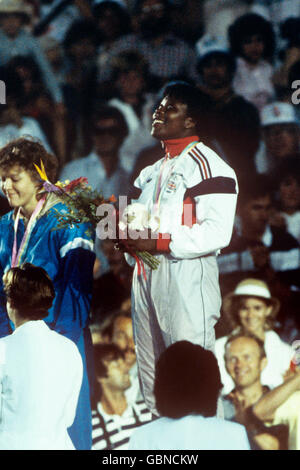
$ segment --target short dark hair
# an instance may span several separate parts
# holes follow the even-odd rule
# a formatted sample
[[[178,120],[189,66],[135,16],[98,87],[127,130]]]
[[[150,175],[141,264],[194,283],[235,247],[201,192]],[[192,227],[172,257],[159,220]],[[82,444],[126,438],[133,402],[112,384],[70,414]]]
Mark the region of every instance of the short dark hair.
[[[243,178],[240,187],[240,191],[238,199],[238,212],[248,203],[253,200],[265,197],[265,196],[270,196],[272,202],[273,199],[273,194],[274,184],[268,175],[255,173],[253,174],[249,174],[247,178]]]
[[[30,15],[24,12],[18,11],[13,11],[11,12],[1,12],[0,15],[0,21],[2,18],[6,18],[10,16],[15,16],[19,17],[22,21],[24,25],[30,23]]]
[[[260,338],[250,333],[242,331],[244,330],[240,330],[236,332],[234,332],[228,336],[228,338],[225,344],[225,348],[224,351],[226,356],[226,350],[231,343],[236,340],[240,338],[245,338],[254,340],[257,344],[259,348],[260,352],[260,355],[261,359],[265,357],[266,357],[265,346],[264,348],[264,343]]]
[[[26,263],[18,267],[11,268],[3,275],[4,291],[13,308],[15,308],[21,317],[32,320],[39,320],[48,316],[48,311],[52,305],[55,296],[55,292],[53,284],[50,278],[45,270],[30,263]]]
[[[128,135],[129,131],[127,123],[122,112],[117,108],[113,106],[107,105],[102,105],[94,110],[91,121],[91,132],[93,135],[93,129],[95,129],[95,123],[100,120],[107,119],[114,119],[118,121],[118,128],[119,126],[118,134],[122,142]]]
[[[202,57],[200,57],[197,61],[197,70],[200,75],[202,74],[203,70],[210,62],[210,61],[214,59],[225,62],[227,66],[230,82],[232,81],[236,70],[236,60],[232,53],[224,51],[215,50],[206,54]]]
[[[65,35],[63,43],[63,47],[67,50],[74,44],[75,44],[86,38],[90,39],[96,47],[98,43],[98,33],[97,28],[94,21],[84,19],[80,19],[73,22],[67,31]]]
[[[211,100],[208,95],[195,86],[183,81],[178,80],[167,83],[162,92],[162,98],[169,96],[186,105],[188,115],[196,122],[196,130],[200,138],[209,138],[209,124],[211,117]]]
[[[300,155],[296,154],[295,156],[288,157],[283,160],[278,166],[273,173],[274,177],[274,181],[276,182],[276,189],[278,189],[279,184],[289,177],[292,177],[300,186]]]
[[[25,89],[23,81],[13,68],[8,64],[5,66],[0,67],[0,79],[5,83],[6,97],[7,101],[7,105],[10,105],[13,99],[15,106],[19,109],[23,107],[25,102]],[[1,103],[0,112],[1,113],[6,110],[6,105],[2,104]]]
[[[253,13],[248,13],[241,16],[229,27],[228,32],[229,40],[231,49],[234,55],[239,56],[243,56],[243,41],[248,37],[255,35],[260,35],[262,38],[265,46],[264,48],[263,57],[270,60],[273,58],[275,47],[275,34],[271,22],[260,15]]]
[[[57,175],[58,162],[57,158],[46,150],[41,143],[33,139],[22,137],[11,141],[6,145],[0,149],[0,168],[11,168],[16,165],[17,165],[29,172],[32,179],[34,181],[40,182],[42,187],[42,182],[38,173],[35,168],[34,163],[40,167],[42,159],[49,182],[55,183]]]
[[[102,17],[105,11],[109,10],[113,13],[114,17],[119,20],[119,32],[118,37],[125,35],[130,33],[132,29],[131,24],[131,18],[127,9],[127,8],[113,1],[108,1],[106,0],[101,2],[94,5],[93,10],[93,15],[96,20]],[[103,33],[98,25],[99,38],[100,42],[103,40]]]
[[[109,362],[123,358],[124,360],[124,354],[120,348],[114,344],[110,343],[108,344],[97,344],[93,346],[94,352],[94,361],[96,377],[99,378],[103,378],[107,376],[107,367],[105,362]]]
[[[124,51],[116,56],[113,57],[111,61],[112,75],[113,82],[119,78],[120,74],[129,72],[133,70],[138,72],[142,75],[145,80],[147,80],[149,75],[149,68],[148,64],[143,55],[133,50],[127,50],[129,51]]]
[[[179,341],[168,347],[161,355],[156,364],[156,368],[154,388],[154,393],[156,401],[156,407],[161,415],[172,418],[179,418],[191,414],[200,414],[207,417],[216,415],[218,397],[222,386],[218,364],[214,354],[200,346],[187,341]]]

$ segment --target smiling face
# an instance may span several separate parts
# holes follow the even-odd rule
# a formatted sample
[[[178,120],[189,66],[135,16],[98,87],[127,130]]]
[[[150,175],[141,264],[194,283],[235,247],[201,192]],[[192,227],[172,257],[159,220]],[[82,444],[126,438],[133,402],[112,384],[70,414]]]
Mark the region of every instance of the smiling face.
[[[21,167],[16,165],[10,168],[0,168],[1,187],[3,192],[7,198],[9,203],[12,208],[17,208],[21,207],[26,212],[32,213],[37,203],[36,195],[39,190],[39,186],[37,182],[32,180],[30,173]]]
[[[256,383],[260,383],[260,375],[266,364],[266,358],[261,356],[260,348],[258,344],[254,339],[246,337],[239,337],[228,344],[225,353],[225,360],[226,368],[237,388],[244,388],[249,387]]]
[[[187,114],[187,105],[167,95],[161,102],[153,115],[151,135],[157,139],[162,140],[177,139],[187,137],[195,134],[195,123],[191,117]]]
[[[241,324],[245,330],[245,331],[255,335],[261,336],[264,332],[267,317],[271,314],[272,310],[272,306],[268,306],[266,302],[262,299],[254,297],[246,297],[243,299],[241,299],[241,304],[238,310],[238,316]]]

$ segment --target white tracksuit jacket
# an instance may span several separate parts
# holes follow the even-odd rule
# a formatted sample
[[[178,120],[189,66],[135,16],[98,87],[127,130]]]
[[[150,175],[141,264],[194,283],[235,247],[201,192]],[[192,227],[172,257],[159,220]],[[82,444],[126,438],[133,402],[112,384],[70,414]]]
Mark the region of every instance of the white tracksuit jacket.
[[[156,255],[161,263],[156,271],[145,265],[146,279],[138,275],[136,266],[133,277],[132,297],[133,321],[136,350],[142,390],[147,405],[154,414],[158,414],[155,408],[153,386],[156,360],[169,345],[180,340],[187,340],[201,345],[207,349],[214,350],[214,326],[219,317],[221,303],[216,256],[219,250],[229,244],[233,227],[238,189],[235,173],[215,152],[202,143],[197,143],[194,147],[184,150],[179,156],[166,160],[162,174],[161,197],[159,208],[160,225],[159,232],[171,234],[169,251]],[[140,193],[137,201],[147,206],[150,212],[153,208],[156,186],[164,158],[152,165],[145,168],[133,184]],[[185,212],[183,225],[183,206]]]

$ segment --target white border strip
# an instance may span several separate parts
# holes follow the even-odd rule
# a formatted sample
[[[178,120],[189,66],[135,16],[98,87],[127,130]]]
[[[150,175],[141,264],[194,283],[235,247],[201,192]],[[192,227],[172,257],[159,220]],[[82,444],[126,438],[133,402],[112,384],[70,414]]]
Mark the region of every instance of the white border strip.
[[[86,249],[90,251],[94,251],[94,244],[92,241],[78,237],[61,247],[60,251],[60,255],[62,259],[70,250],[78,248],[82,248]]]

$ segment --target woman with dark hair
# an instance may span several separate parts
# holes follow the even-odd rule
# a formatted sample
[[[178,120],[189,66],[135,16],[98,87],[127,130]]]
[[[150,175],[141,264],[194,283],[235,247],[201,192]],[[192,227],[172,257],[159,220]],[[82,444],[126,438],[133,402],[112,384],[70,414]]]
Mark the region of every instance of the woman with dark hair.
[[[9,267],[16,267],[25,262],[30,262],[45,269],[53,281],[56,296],[46,321],[50,328],[74,341],[82,356],[84,367],[83,383],[79,400],[75,422],[71,430],[71,436],[76,448],[89,449],[91,444],[91,434],[89,388],[86,366],[86,348],[91,344],[87,324],[90,306],[92,283],[92,273],[94,261],[93,241],[86,233],[88,226],[84,224],[66,229],[53,230],[57,224],[56,213],[66,210],[60,199],[53,193],[45,193],[42,182],[35,168],[43,162],[48,179],[52,183],[56,182],[57,162],[55,157],[47,152],[40,143],[24,138],[20,138],[8,144],[0,150],[0,175],[2,183],[2,190],[13,210],[0,219],[0,263],[2,275]],[[13,329],[7,314],[3,293],[3,285],[0,289],[0,337],[10,334]]]
[[[163,352],[156,364],[154,392],[157,408],[161,414],[161,418],[143,426],[134,432],[130,440],[129,450],[250,450],[245,427],[216,417],[217,403],[220,390],[222,386],[217,361],[212,352],[206,350],[200,346],[186,341],[178,341]]]
[[[13,334],[0,339],[0,385],[2,390],[0,400],[0,449],[13,450],[75,450],[67,431],[74,421],[78,399],[82,382],[82,362],[78,349],[72,341],[51,330],[43,320],[47,317],[55,296],[53,283],[44,269],[25,262],[23,266],[10,268],[3,277],[4,291],[6,296],[8,316],[15,326],[15,330]]]
[[[230,27],[228,32],[230,45],[232,53],[237,57],[237,67],[233,85],[234,91],[253,103],[259,110],[273,98],[274,94],[274,88],[272,82],[273,69],[271,65],[275,47],[275,35],[271,23],[259,15],[253,13],[249,13],[238,18]]]

